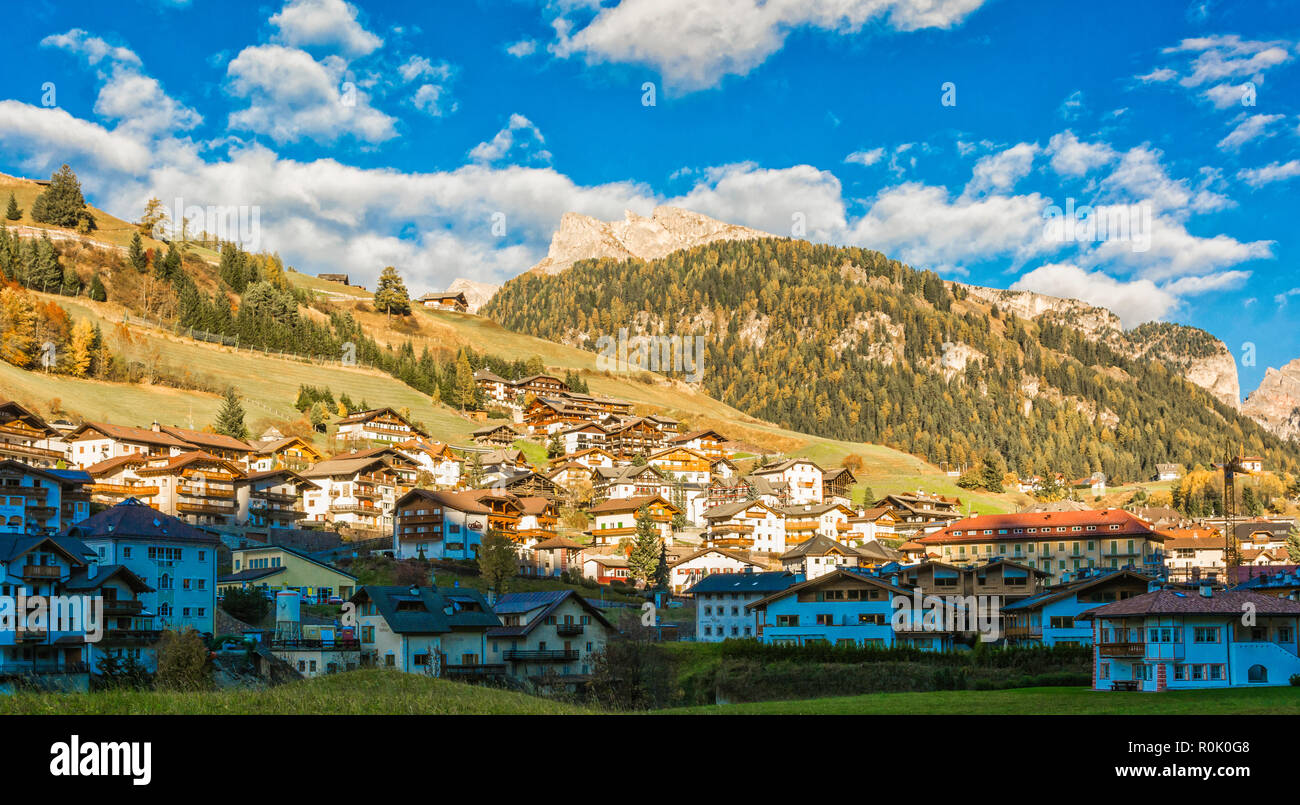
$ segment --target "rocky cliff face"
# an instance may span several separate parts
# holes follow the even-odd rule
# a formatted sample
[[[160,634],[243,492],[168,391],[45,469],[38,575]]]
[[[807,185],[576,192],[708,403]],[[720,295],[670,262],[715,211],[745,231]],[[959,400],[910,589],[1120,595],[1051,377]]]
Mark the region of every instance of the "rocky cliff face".
[[[1259,422],[1278,436],[1285,438],[1300,437],[1300,358],[1291,361],[1280,369],[1268,368],[1260,386],[1248,396],[1242,407],[1242,412]]]
[[[649,218],[627,211],[623,221],[605,222],[586,215],[567,213],[562,217],[560,227],[553,236],[547,257],[529,270],[549,274],[559,273],[581,259],[604,258],[621,259],[638,258],[648,260],[659,258],[677,250],[695,247],[720,240],[733,240],[772,237],[767,233],[741,226],[724,223],[701,214],[677,208],[664,206],[655,209]]]
[[[1157,359],[1181,372],[1192,383],[1208,391],[1225,404],[1237,409],[1241,408],[1239,381],[1234,356],[1223,343],[1204,332],[1193,328],[1170,324],[1151,325],[1125,332],[1118,316],[1106,309],[1073,299],[1059,298],[1026,291],[1014,291],[951,283],[964,289],[970,297],[998,307],[1026,320],[1046,316],[1058,323],[1068,325],[1130,357]]]
[[[448,292],[453,293],[459,292],[464,293],[469,304],[469,312],[474,313],[492,297],[501,286],[497,284],[475,281],[463,278],[457,278],[449,285]]]

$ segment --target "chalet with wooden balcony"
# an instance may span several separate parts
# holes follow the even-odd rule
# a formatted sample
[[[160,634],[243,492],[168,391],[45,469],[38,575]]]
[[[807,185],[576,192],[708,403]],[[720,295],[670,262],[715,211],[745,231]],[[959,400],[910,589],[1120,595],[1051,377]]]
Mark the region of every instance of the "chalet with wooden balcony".
[[[430,486],[449,489],[454,488],[460,484],[462,473],[462,459],[454,453],[449,444],[421,438],[416,438],[397,444],[397,451],[411,460],[418,467],[417,480],[422,486]]]
[[[854,568],[871,566],[880,563],[878,557],[870,556],[859,550],[823,534],[816,534],[810,538],[802,541],[779,556],[781,567],[786,571],[797,574],[806,579],[813,579],[839,568]]]
[[[892,494],[876,500],[871,506],[889,508],[895,521],[895,529],[901,535],[912,536],[939,530],[961,519],[961,499],[926,493],[919,490],[914,494]]]
[[[160,487],[155,479],[142,479],[137,471],[146,466],[149,460],[145,455],[131,454],[110,458],[85,468],[85,472],[92,477],[92,483],[86,488],[93,502],[105,505],[115,505],[129,498],[133,498],[154,508],[158,508]]]
[[[811,460],[799,458],[787,459],[755,469],[750,475],[784,484],[789,491],[789,503],[822,503],[824,473],[820,466]]]
[[[235,492],[236,482],[245,477],[245,471],[235,463],[198,450],[170,457],[149,458],[144,465],[133,470],[141,481],[159,487],[155,499],[158,510],[196,525],[234,525],[238,511]]]
[[[932,533],[915,538],[926,550],[939,553],[945,562],[962,564],[1002,557],[1033,566],[1057,579],[1087,567],[1118,569],[1129,567],[1148,574],[1163,573],[1165,560],[1165,537],[1148,523],[1121,509],[980,515],[959,519]]]
[[[620,463],[610,452],[598,447],[594,447],[553,459],[552,463],[559,464],[572,462],[592,468],[601,467],[613,467]]]
[[[412,480],[416,470],[408,464],[396,464],[391,456],[384,453],[342,454],[321,462],[300,473],[301,477],[315,484],[319,489],[304,491],[303,504],[307,522],[327,523],[375,533],[391,532],[395,502],[401,490],[405,489],[404,479]]]
[[[501,447],[509,447],[520,438],[520,434],[507,423],[499,423],[486,426],[472,431],[471,437],[476,444]]]
[[[249,462],[250,471],[263,472],[276,469],[286,469],[298,472],[304,470],[325,459],[325,454],[309,442],[297,436],[290,436],[258,441],[251,444],[252,450]]]
[[[507,676],[523,679],[558,676],[561,684],[584,681],[592,670],[593,655],[601,652],[617,631],[601,610],[572,590],[506,594],[497,599],[492,608],[503,625],[488,629],[489,663],[505,665]]]
[[[363,665],[441,677],[461,679],[505,675],[506,669],[504,662],[492,663],[488,657],[487,630],[503,625],[479,592],[468,588],[410,587],[366,585],[349,600],[356,606],[357,628]]]
[[[664,447],[664,434],[653,422],[644,418],[637,418],[613,428],[609,428],[605,438],[605,449],[617,457],[628,459],[638,456],[647,456]]]
[[[417,299],[418,303],[427,308],[452,312],[467,313],[469,304],[464,293],[447,291],[442,293],[427,293]]]
[[[1059,584],[1047,588],[1037,595],[1008,603],[1002,608],[1004,637],[1012,644],[1037,645],[1090,645],[1093,637],[1092,623],[1076,621],[1077,616],[1084,611],[1147,593],[1154,578],[1126,570],[1106,570],[1093,568],[1082,571]]]
[[[565,496],[574,502],[584,505],[589,505],[596,483],[596,473],[594,469],[586,465],[576,462],[568,462],[552,466],[545,474],[548,479],[564,490]]]
[[[707,485],[712,478],[713,468],[710,458],[699,452],[686,447],[670,447],[650,454],[647,459],[647,464],[657,468],[667,478],[680,480],[692,484]]]
[[[297,528],[300,521],[308,516],[302,501],[307,492],[320,489],[318,485],[287,469],[275,469],[262,472],[256,472],[235,480],[236,524],[246,526],[250,531],[268,539],[272,530]]]
[[[67,444],[63,441],[61,432],[51,426],[42,418],[15,401],[0,401],[0,460],[11,460],[41,468],[56,468],[59,462],[66,459]]]
[[[708,429],[702,429],[672,436],[666,439],[666,447],[683,447],[704,455],[710,458],[729,458],[729,451],[724,447],[729,441],[726,437],[714,430]]]
[[[247,469],[253,449],[247,442],[222,434],[195,430],[165,425],[161,425],[159,430],[193,446],[192,449],[197,449]]]
[[[851,490],[857,483],[857,479],[847,467],[824,469],[822,485],[822,500],[828,502],[834,501],[847,506],[851,504]]]
[[[537,436],[549,436],[570,428],[591,422],[599,414],[583,406],[570,404],[566,399],[551,397],[534,397],[526,407],[524,413],[524,422],[530,435]]]
[[[623,553],[596,553],[588,549],[581,556],[583,576],[600,584],[609,584],[614,582],[629,583],[630,577],[630,570],[627,558]]]
[[[645,508],[661,539],[671,542],[673,530],[672,521],[674,516],[683,512],[658,494],[625,498],[612,498],[589,508],[587,513],[593,520],[591,532],[594,545],[615,545],[624,539],[632,539],[635,535],[639,510]]]
[[[53,534],[89,516],[89,494],[86,490],[92,479],[84,471],[40,468],[10,459],[0,460],[0,534],[25,534],[30,535]]]
[[[588,422],[559,431],[558,436],[565,455],[582,454],[599,448],[603,452],[608,443],[609,432],[602,425]]]
[[[512,381],[505,379],[485,368],[474,371],[474,381],[477,387],[482,390],[486,398],[495,402],[504,404],[513,403],[515,395]]]
[[[152,668],[150,657],[140,655],[158,638],[151,624],[152,614],[144,610],[137,595],[150,589],[140,578],[118,565],[95,565],[96,553],[79,540],[65,536],[36,537],[0,533],[0,595],[39,597],[46,605],[45,613],[37,618],[31,609],[8,613],[14,620],[13,627],[0,630],[0,690],[11,691],[21,683],[56,690],[87,690],[99,655],[124,652],[132,653],[147,668]],[[55,598],[63,603],[56,609]]]
[[[162,635],[153,612],[146,608],[141,596],[157,592],[139,576],[122,564],[92,564],[72,577],[64,587],[67,594],[98,597],[102,600],[103,630],[99,640],[87,643],[87,663],[92,673],[99,673],[102,659],[108,657],[121,662],[133,662],[151,673],[157,670],[157,644]]]
[[[80,540],[96,554],[100,565],[121,564],[138,576],[155,591],[140,594],[144,608],[154,614],[159,629],[179,629],[193,627],[201,633],[213,633],[216,599],[216,553],[221,540],[183,520],[129,499],[71,526],[64,535]]]
[[[845,537],[849,542],[862,541],[871,541],[883,538],[894,538],[895,534],[894,526],[896,522],[892,513],[888,507],[874,507],[858,511],[848,518],[849,529]]]
[[[669,582],[673,594],[683,594],[706,577],[717,575],[760,573],[771,569],[748,551],[727,549],[715,547],[706,547],[671,560],[669,564]]]
[[[706,525],[703,537],[711,547],[751,550],[770,553],[783,553],[786,544],[785,517],[779,510],[761,501],[755,500],[741,500],[736,502],[713,506],[705,510],[703,515]]]
[[[155,422],[152,428],[141,428],[98,422],[86,422],[63,437],[68,444],[68,459],[71,464],[83,469],[112,458],[129,455],[140,455],[149,458],[176,456],[196,449],[194,445],[163,431],[160,425]]]
[[[782,645],[828,644],[837,646],[878,647],[909,645],[928,651],[944,651],[952,648],[957,633],[950,628],[949,605],[935,601],[937,617],[928,626],[923,619],[925,611],[906,606],[915,599],[911,590],[872,574],[840,568],[815,578],[798,583],[746,605],[746,609],[754,615],[756,636],[761,642]],[[903,606],[893,605],[898,598],[904,599]]]
[[[406,417],[392,408],[385,407],[355,413],[337,420],[335,437],[337,441],[366,443],[373,442],[398,443],[417,437],[429,438],[429,434],[411,423]]]
[[[1076,616],[1074,621],[1091,625],[1093,636],[1093,689],[1160,691],[1194,688],[1256,687],[1286,685],[1300,670],[1300,602],[1247,590],[1217,590],[1205,583],[1197,590],[1159,589],[1086,610]],[[1249,620],[1243,617],[1244,611],[1253,614]]]
[[[1015,601],[1035,596],[1043,592],[1049,574],[1030,565],[1002,559],[996,559],[985,564],[960,566],[939,561],[924,561],[919,564],[902,568],[893,576],[900,585],[919,589],[923,595],[996,596],[1003,607]]]
[[[794,504],[775,508],[785,519],[785,547],[788,549],[816,535],[824,535],[836,540],[845,539],[850,531],[849,519],[855,512],[841,503],[826,502]]]
[[[660,470],[647,464],[639,466],[635,465],[627,465],[616,467],[596,467],[596,485],[594,491],[594,499],[601,500],[651,495],[659,495],[665,498],[671,497],[673,486]]]
[[[476,557],[483,538],[489,530],[496,530],[517,542],[546,539],[553,535],[554,509],[547,501],[526,500],[509,492],[490,489],[441,491],[416,488],[409,491],[397,501],[393,541],[394,557],[399,558],[469,559]],[[526,536],[519,536],[522,523]]]

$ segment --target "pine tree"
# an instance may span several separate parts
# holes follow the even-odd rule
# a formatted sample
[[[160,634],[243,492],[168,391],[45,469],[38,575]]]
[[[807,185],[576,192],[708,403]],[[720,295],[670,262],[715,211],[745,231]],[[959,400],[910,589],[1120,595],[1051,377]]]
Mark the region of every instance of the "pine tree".
[[[98,273],[93,275],[93,277],[88,293],[89,298],[94,301],[101,302],[107,301],[107,293]]]
[[[241,440],[247,438],[248,431],[244,421],[245,412],[233,387],[227,387],[222,406],[218,413],[213,427],[216,432]]]
[[[1293,525],[1288,534],[1285,541],[1285,545],[1290,561],[1294,564],[1300,564],[1300,529]]]
[[[487,582],[488,588],[498,596],[507,592],[510,579],[514,577],[518,571],[517,558],[515,546],[511,540],[497,529],[491,527],[482,539],[478,556],[480,576]]]
[[[629,573],[632,579],[647,584],[654,578],[660,561],[661,541],[656,524],[651,518],[648,508],[644,506],[636,513],[636,528],[631,552],[628,558]]]
[[[89,218],[84,197],[81,191],[78,179],[68,165],[64,165],[52,175],[49,186],[37,196],[32,205],[31,216],[34,221],[51,224],[62,227],[76,227]]]
[[[457,361],[455,371],[454,401],[462,411],[473,406],[476,388],[472,369],[471,369],[466,355],[463,350]]]
[[[148,257],[145,251],[139,232],[134,233],[128,249],[128,262],[136,271],[142,273],[146,271],[148,267]]]
[[[14,194],[10,192],[5,218],[11,221],[20,221],[22,216],[22,211],[17,205]]]
[[[408,315],[411,311],[411,307],[408,292],[400,275],[394,267],[388,265],[381,273],[374,295],[374,303],[377,310],[384,311],[390,320],[393,313],[403,316]]]

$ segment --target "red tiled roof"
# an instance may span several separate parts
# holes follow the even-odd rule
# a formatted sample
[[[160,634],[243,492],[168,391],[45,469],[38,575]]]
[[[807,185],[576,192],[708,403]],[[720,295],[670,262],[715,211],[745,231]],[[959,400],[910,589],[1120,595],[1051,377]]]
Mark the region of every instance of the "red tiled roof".
[[[1058,539],[1071,533],[1054,531],[1058,528],[1097,526],[1099,530],[1091,532],[1072,532],[1099,538],[1134,535],[1163,540],[1164,536],[1135,515],[1120,509],[1048,512],[1031,512],[979,515],[955,521],[943,529],[919,538],[918,542],[926,545],[971,542],[984,542],[994,539],[1008,540]],[[1011,533],[1014,528],[1026,529],[1021,534]],[[1032,534],[1027,532],[1027,528],[1038,528],[1039,532]],[[1117,531],[1109,529],[1110,524],[1121,526]],[[1010,533],[997,535],[998,529],[1005,529]],[[1043,528],[1053,528],[1052,532],[1043,532]],[[990,529],[994,534],[983,534]]]

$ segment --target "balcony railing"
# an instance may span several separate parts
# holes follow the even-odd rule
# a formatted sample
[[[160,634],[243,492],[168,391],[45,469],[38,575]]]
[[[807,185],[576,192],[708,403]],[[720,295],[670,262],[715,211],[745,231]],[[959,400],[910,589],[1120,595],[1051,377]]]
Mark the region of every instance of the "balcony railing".
[[[1141,657],[1145,655],[1146,647],[1145,642],[1112,642],[1110,643],[1099,643],[1097,647],[1100,655],[1104,657]]]
[[[61,567],[53,565],[25,565],[22,570],[22,576],[25,578],[40,579],[57,579],[61,577],[63,571]]]
[[[105,629],[102,638],[104,642],[143,644],[152,644],[161,639],[162,630],[128,629]]]
[[[580,623],[557,623],[556,628],[557,634],[564,636],[574,636],[582,634],[584,630],[584,625]]]
[[[0,663],[0,676],[12,677],[17,676],[53,674],[77,674],[88,673],[89,669],[88,664],[79,662],[63,663],[44,662],[28,663]]]
[[[443,664],[442,669],[442,675],[450,677],[472,677],[495,676],[505,676],[507,669],[506,663],[496,664],[483,663],[481,664]]]
[[[303,639],[287,639],[271,640],[271,649],[306,650],[360,650],[360,639],[346,639],[342,638],[329,640],[301,638]]]
[[[508,650],[503,653],[503,658],[508,661],[519,662],[567,662],[576,661],[579,657],[578,649],[570,650]]]
[[[110,616],[135,615],[139,613],[143,610],[143,605],[141,601],[127,600],[105,600],[103,604],[103,615]]]

